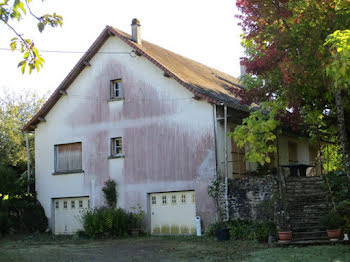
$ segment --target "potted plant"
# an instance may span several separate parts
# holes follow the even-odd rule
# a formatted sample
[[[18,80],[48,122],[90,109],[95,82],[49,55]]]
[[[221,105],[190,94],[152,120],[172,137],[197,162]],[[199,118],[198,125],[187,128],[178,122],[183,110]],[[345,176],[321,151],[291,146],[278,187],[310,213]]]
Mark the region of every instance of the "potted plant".
[[[291,241],[292,237],[292,231],[291,231],[289,223],[287,221],[286,212],[283,210],[282,210],[278,212],[278,221],[279,219],[278,228],[278,233],[280,241],[287,242]]]
[[[331,241],[336,241],[339,239],[341,232],[341,226],[343,225],[344,221],[340,214],[337,212],[333,210],[332,211],[325,215],[320,218],[320,224],[326,228],[327,230],[328,237],[329,237]]]

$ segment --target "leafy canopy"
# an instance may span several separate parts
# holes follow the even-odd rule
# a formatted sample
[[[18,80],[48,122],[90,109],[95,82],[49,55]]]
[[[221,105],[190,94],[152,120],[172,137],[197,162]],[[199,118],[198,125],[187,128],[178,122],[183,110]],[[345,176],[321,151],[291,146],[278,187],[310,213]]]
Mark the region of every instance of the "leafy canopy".
[[[10,23],[16,21],[21,21],[27,13],[37,21],[37,28],[41,33],[48,25],[52,27],[62,26],[63,17],[55,13],[51,14],[45,14],[41,16],[36,16],[32,11],[30,7],[31,0],[0,0],[0,20],[17,36],[12,38],[10,42],[10,46],[12,51],[16,50],[18,48],[23,55],[23,60],[19,62],[18,66],[21,70],[22,74],[24,73],[26,68],[28,68],[29,75],[34,68],[38,71],[43,67],[44,60],[35,46],[34,41],[28,38],[24,38],[22,34],[16,31],[15,27]]]

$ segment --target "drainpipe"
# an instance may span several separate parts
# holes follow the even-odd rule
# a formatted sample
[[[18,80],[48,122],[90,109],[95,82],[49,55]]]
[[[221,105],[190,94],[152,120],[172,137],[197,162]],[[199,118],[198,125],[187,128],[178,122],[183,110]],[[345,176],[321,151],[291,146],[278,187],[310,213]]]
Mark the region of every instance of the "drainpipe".
[[[225,159],[225,204],[226,218],[227,222],[229,219],[229,215],[228,196],[228,163],[227,144],[227,107],[228,106],[224,105],[224,141]]]
[[[215,173],[215,177],[218,176],[218,156],[217,139],[217,119],[216,104],[213,104],[213,112],[214,128],[214,139],[215,155],[215,166],[216,164]]]
[[[25,132],[26,145],[27,157],[27,194],[31,193],[30,192],[30,154],[29,145],[28,136],[28,132]]]

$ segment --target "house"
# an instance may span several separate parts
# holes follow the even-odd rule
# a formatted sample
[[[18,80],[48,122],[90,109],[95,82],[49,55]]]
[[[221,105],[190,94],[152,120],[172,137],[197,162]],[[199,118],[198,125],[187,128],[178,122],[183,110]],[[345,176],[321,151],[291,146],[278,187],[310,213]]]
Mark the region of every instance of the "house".
[[[236,148],[225,135],[248,114],[248,108],[240,103],[240,98],[229,90],[242,88],[235,78],[140,39],[140,23],[136,18],[132,22],[132,35],[127,34],[108,25],[39,111],[22,129],[28,132],[35,132],[36,186],[37,195],[49,220],[50,226],[55,234],[73,233],[81,227],[78,217],[82,209],[98,207],[105,204],[101,189],[109,178],[117,182],[118,206],[129,210],[139,204],[146,213],[146,223],[151,234],[170,233],[165,228],[177,228],[177,234],[195,233],[195,216],[200,216],[204,227],[216,220],[214,204],[207,191],[208,185],[219,171],[229,177],[241,176],[256,167],[244,161],[242,150]],[[308,144],[295,138],[282,138],[281,142],[283,161],[293,160],[307,163],[311,161]],[[289,143],[293,144],[288,154]]]

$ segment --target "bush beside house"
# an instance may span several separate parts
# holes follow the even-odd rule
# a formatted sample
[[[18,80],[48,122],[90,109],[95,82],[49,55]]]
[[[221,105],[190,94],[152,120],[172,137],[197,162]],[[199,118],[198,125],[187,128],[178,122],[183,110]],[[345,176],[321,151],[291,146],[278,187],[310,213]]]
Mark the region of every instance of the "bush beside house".
[[[9,233],[23,233],[44,232],[48,227],[48,222],[43,209],[41,205],[37,200],[35,196],[29,195],[17,195],[9,198],[0,202],[0,231],[2,234]]]

